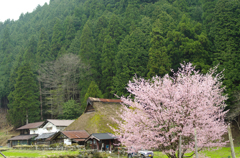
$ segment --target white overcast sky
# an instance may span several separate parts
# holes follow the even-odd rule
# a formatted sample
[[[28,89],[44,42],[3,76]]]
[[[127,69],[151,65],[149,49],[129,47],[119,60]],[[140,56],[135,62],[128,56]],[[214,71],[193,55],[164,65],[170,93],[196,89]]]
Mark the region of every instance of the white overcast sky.
[[[49,1],[51,0],[0,0],[0,21],[3,22],[8,19],[18,20],[21,13],[25,13],[29,12],[29,13],[33,11],[38,5],[39,3],[42,7],[46,1],[49,5]]]

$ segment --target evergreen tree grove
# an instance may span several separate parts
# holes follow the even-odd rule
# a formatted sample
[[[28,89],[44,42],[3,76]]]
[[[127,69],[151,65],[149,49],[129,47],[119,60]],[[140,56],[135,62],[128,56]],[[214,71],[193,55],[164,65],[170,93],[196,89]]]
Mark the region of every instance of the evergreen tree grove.
[[[17,127],[25,124],[37,121],[40,119],[39,114],[40,110],[39,109],[39,102],[38,100],[39,96],[38,92],[38,88],[35,77],[28,62],[26,62],[19,68],[18,72],[18,76],[16,80],[15,89],[12,93],[12,97],[11,108],[9,111],[9,115],[8,117],[12,124]]]

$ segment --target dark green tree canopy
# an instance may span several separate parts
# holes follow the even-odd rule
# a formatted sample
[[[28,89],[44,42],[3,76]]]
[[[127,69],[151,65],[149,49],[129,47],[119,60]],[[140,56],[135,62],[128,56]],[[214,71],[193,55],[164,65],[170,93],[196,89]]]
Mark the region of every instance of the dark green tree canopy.
[[[176,70],[182,62],[192,62],[201,73],[206,73],[212,67],[219,64],[219,71],[225,70],[223,82],[229,97],[228,101],[229,109],[234,103],[233,95],[240,90],[240,50],[239,46],[240,40],[240,5],[239,0],[230,1],[226,0],[121,0],[114,1],[104,0],[51,0],[49,4],[40,5],[31,13],[21,14],[19,20],[14,21],[8,20],[0,23],[0,107],[9,107],[10,114],[19,117],[22,112],[12,103],[24,93],[14,86],[20,87],[19,75],[25,73],[22,67],[27,70],[29,65],[33,75],[31,83],[34,88],[30,89],[39,95],[35,101],[39,101],[43,118],[59,117],[64,118],[63,105],[79,105],[80,109],[84,109],[86,95],[94,98],[94,94],[88,92],[91,82],[95,81],[102,93],[101,97],[115,98],[115,93],[119,96],[128,94],[125,88],[134,75],[149,78],[156,75],[162,76],[168,73],[172,75],[170,67]],[[43,75],[37,71],[42,66],[50,63],[56,63],[48,67],[47,71],[52,73],[44,76],[46,82],[51,80],[51,87],[45,87],[45,81],[36,80]],[[64,65],[58,61],[71,52],[84,68],[73,71],[72,66],[80,64],[73,59],[65,58]],[[52,112],[56,110],[54,115],[48,111],[50,104],[60,108],[49,110]],[[20,126],[26,118],[21,118],[21,121],[13,123]],[[52,79],[51,76],[58,76],[59,74],[63,76]],[[24,62],[29,63],[27,67]],[[29,122],[31,117],[29,113]],[[75,102],[71,101],[71,97]]]

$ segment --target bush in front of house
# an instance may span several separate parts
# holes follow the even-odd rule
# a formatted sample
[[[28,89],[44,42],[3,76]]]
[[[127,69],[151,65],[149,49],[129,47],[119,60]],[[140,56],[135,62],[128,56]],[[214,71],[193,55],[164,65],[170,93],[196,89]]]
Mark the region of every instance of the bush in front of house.
[[[57,148],[59,145],[59,143],[53,143],[55,144],[50,144],[50,147],[53,148]]]

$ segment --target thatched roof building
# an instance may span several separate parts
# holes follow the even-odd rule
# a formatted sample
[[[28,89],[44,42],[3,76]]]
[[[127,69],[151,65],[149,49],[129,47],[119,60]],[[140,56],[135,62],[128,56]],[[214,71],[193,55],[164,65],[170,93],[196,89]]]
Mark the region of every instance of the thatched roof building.
[[[120,112],[121,106],[122,108],[121,101],[122,100],[116,99],[107,99],[95,98],[89,97],[87,101],[87,106],[85,112],[75,121],[65,129],[65,131],[70,130],[86,130],[89,134],[96,133],[115,133],[109,128],[108,124],[114,127],[115,127],[119,126],[110,118],[114,118],[118,119],[119,118],[117,112]]]

